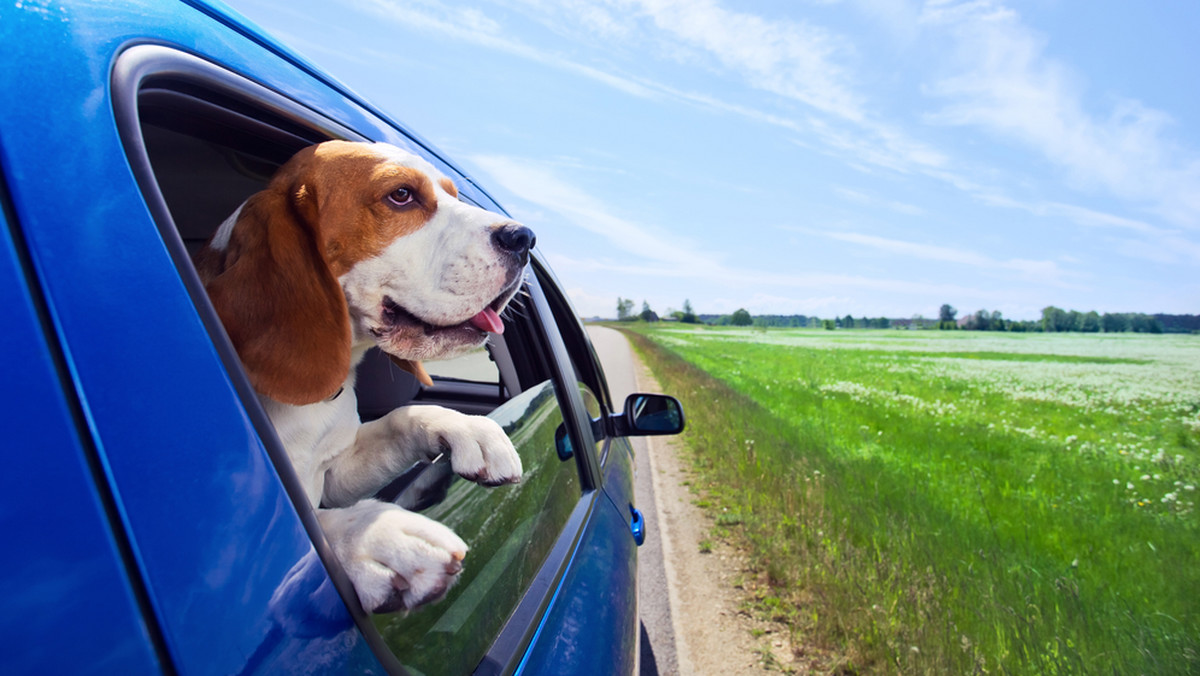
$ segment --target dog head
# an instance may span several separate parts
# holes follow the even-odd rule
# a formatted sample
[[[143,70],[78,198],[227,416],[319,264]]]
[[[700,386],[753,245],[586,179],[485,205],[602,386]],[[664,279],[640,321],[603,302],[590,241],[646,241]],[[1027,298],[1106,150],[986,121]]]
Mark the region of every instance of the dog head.
[[[455,185],[424,159],[391,145],[332,141],[304,149],[282,166],[265,189],[246,201],[197,256],[197,270],[255,388],[272,399],[293,404],[313,403],[333,395],[349,373],[352,346],[374,343],[426,383],[431,383],[419,361],[447,358],[483,344],[488,334],[504,330],[499,316],[520,286],[534,236],[530,230],[508,219],[458,200]]]

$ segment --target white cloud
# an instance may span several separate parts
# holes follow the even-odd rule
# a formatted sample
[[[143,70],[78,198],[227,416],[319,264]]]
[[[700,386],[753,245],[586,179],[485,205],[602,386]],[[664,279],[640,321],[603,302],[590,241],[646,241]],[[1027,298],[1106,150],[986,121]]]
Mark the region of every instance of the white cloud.
[[[1000,135],[1018,139],[1063,168],[1078,186],[1106,191],[1182,226],[1200,227],[1200,160],[1168,139],[1172,118],[1133,100],[1117,101],[1107,115],[1090,114],[1083,105],[1083,87],[1069,67],[1045,55],[1044,39],[1022,23],[1019,15],[997,0],[931,0],[921,7],[903,0],[857,0],[851,5],[887,25],[907,43],[920,33],[928,41],[950,38],[949,74],[936,80],[925,92],[946,103],[925,119],[943,125],[983,128]],[[615,74],[497,37],[495,24],[483,16],[472,21],[474,41],[587,77],[634,96],[651,99],[672,99],[776,126],[818,142],[853,166],[878,167],[901,173],[925,175],[972,194],[986,190],[962,175],[953,158],[877,116],[866,97],[856,91],[854,74],[847,64],[856,56],[856,46],[842,35],[804,21],[771,19],[725,8],[715,0],[571,0],[565,8],[539,0],[518,0],[539,15],[574,21],[596,36],[618,40],[647,39],[661,43],[671,38],[709,55],[751,87],[811,106],[811,115],[778,114],[740,101],[735,103],[642,78]],[[1057,212],[1082,225],[1100,225],[1096,218],[1065,206]],[[651,19],[658,33],[637,33],[636,18],[628,9]],[[1042,214],[1056,210],[1043,204]]]
[[[580,75],[636,97],[650,99],[661,98],[659,92],[632,79],[613,74],[569,59],[562,55],[540,50],[506,36],[501,25],[478,10],[453,8],[429,0],[419,3],[423,8],[393,0],[357,0],[359,6],[384,20],[409,25],[420,30],[431,31],[482,47],[496,50]]]
[[[848,154],[852,160],[903,172],[933,170],[946,166],[948,156],[869,113],[869,101],[855,89],[853,72],[843,64],[856,50],[849,40],[824,28],[795,20],[769,20],[759,16],[725,9],[713,0],[616,0],[622,4],[639,8],[652,18],[658,28],[714,56],[724,66],[741,75],[747,86],[809,105],[815,114],[797,119],[760,111],[746,105],[724,103],[708,96],[685,93],[655,86],[686,100],[737,113],[820,139],[827,147]],[[909,15],[893,0],[863,4],[869,13],[886,13],[892,16]]]
[[[580,286],[573,286],[565,290],[576,312],[585,318],[596,317],[612,318],[616,316],[616,296],[606,292],[594,293]],[[554,261],[550,261],[553,266],[559,267]]]
[[[578,27],[565,24],[570,19],[604,39],[664,41],[666,33],[710,55],[744,78],[745,85],[811,106],[812,115],[777,114],[741,102],[732,103],[707,94],[688,91],[643,77],[615,73],[515,40],[504,26],[479,10],[463,10],[432,0],[403,5],[397,0],[355,0],[361,8],[382,19],[448,37],[575,74],[635,97],[652,100],[671,100],[724,113],[730,113],[816,139],[851,164],[861,163],[898,172],[941,172],[950,159],[943,152],[864,112],[864,97],[854,91],[848,70],[836,62],[838,55],[854,50],[848,41],[824,29],[796,21],[769,21],[758,16],[724,9],[711,0],[610,0],[623,9],[638,7],[655,22],[658,32],[649,36],[636,35],[628,17],[619,22],[608,10],[587,0],[572,0],[566,7],[534,0],[517,0],[533,17],[559,34],[570,36]]]
[[[649,16],[659,28],[713,55],[726,67],[741,73],[753,87],[803,102],[821,111],[842,118],[858,121],[864,118],[862,98],[847,85],[848,75],[838,61],[838,56],[851,48],[848,42],[824,29],[800,21],[770,20],[751,14],[731,11],[721,7],[713,0],[632,0],[628,5],[639,8]]]
[[[1111,251],[1118,255],[1171,264],[1200,264],[1200,244],[1190,239],[1183,233],[1154,226],[1144,221],[1125,217],[1071,204],[1056,202],[1038,202],[1028,203],[1010,198],[1000,193],[980,189],[975,191],[976,198],[988,205],[1021,210],[1046,219],[1066,219],[1080,226],[1092,229],[1126,231],[1137,234],[1141,239],[1120,238],[1108,237]]]
[[[799,289],[825,293],[832,289],[843,290],[853,289],[924,296],[949,294],[987,296],[984,292],[964,286],[823,272],[779,273],[763,269],[730,267],[724,264],[719,254],[700,249],[678,236],[660,232],[650,226],[610,213],[608,204],[563,179],[544,163],[530,159],[491,155],[469,156],[470,161],[488,174],[491,181],[537,206],[557,213],[570,223],[602,237],[612,245],[612,253],[624,252],[619,262],[601,252],[586,259],[573,259],[559,254],[554,258],[556,267],[581,272],[601,271],[615,275],[671,279],[691,279],[720,284],[758,289]],[[1014,260],[1004,263],[992,262],[989,267],[1013,270],[1056,284],[1061,273],[1052,262]],[[936,249],[911,245],[911,249],[893,246],[893,252],[902,255],[923,251],[925,256],[950,255],[938,253]],[[841,233],[838,239],[859,244],[872,244],[870,239],[855,240],[849,234]],[[795,229],[800,232],[833,236],[829,233]],[[877,248],[885,248],[885,240],[876,238]]]
[[[962,265],[985,270],[1016,273],[1019,279],[1067,288],[1078,288],[1066,279],[1069,275],[1053,261],[1047,260],[1014,259],[1000,260],[970,250],[938,245],[910,242],[860,233],[831,230],[820,230],[792,227],[784,228],[810,235],[815,235],[881,251],[891,256]]]
[[[834,185],[834,191],[838,194],[847,199],[863,205],[882,207],[903,214],[913,216],[921,216],[926,214],[925,210],[917,206],[898,201],[887,200],[852,189]]]
[[[1136,202],[1177,224],[1200,228],[1200,159],[1170,139],[1171,117],[1131,99],[1118,100],[1107,114],[1095,114],[1086,109],[1082,82],[1069,66],[1044,54],[1046,40],[1024,24],[1018,14],[998,2],[983,0],[967,3],[931,2],[926,6],[922,22],[949,35],[955,47],[949,74],[928,87],[928,94],[945,101],[944,107],[928,116],[930,122],[946,125],[978,127],[1029,146],[1067,171],[1069,178],[1082,188],[1102,191]]]
[[[564,216],[572,223],[606,239],[615,248],[642,260],[662,265],[678,274],[691,274],[690,270],[705,270],[720,267],[714,256],[695,250],[677,236],[654,232],[648,225],[634,222],[610,212],[607,204],[559,177],[550,165],[535,160],[493,155],[474,155],[469,160],[484,170],[492,180],[523,199]]]

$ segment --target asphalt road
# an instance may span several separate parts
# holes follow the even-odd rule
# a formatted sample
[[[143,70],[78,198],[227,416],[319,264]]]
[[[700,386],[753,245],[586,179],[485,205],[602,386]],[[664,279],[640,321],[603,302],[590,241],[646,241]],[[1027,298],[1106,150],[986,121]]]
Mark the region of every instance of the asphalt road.
[[[641,676],[679,674],[675,635],[673,627],[664,559],[662,553],[659,516],[656,507],[648,449],[645,439],[632,438],[636,459],[635,500],[646,521],[646,539],[638,553],[639,583],[639,608],[642,624],[641,633]],[[604,368],[614,405],[620,407],[628,394],[641,391],[655,391],[653,384],[639,386],[635,368],[635,360],[628,342],[619,332],[605,327],[589,326],[587,330]]]

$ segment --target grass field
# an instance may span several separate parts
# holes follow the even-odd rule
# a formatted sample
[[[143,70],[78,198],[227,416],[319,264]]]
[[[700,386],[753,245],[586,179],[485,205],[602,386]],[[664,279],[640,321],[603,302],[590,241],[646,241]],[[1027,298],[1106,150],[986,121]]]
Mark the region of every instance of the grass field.
[[[799,644],[815,641],[842,655],[848,673],[1200,674],[1200,518],[1196,510],[1200,480],[1200,337],[1186,336],[979,333],[975,332],[754,330],[638,325],[630,337],[665,389],[683,399],[689,418],[687,440],[719,533],[746,543],[768,586],[759,592],[758,607],[788,622]]]

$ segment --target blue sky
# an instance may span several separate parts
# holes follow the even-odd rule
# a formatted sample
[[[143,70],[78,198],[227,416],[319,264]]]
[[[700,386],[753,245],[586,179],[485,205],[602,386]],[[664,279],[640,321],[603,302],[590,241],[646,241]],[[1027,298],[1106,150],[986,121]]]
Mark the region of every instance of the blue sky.
[[[696,311],[906,317],[934,317],[943,302],[965,314],[987,308],[1010,318],[1036,318],[1047,304],[1076,310],[1200,313],[1200,40],[1200,3],[1169,0],[802,0],[755,2],[724,0],[347,0],[231,0],[230,5],[436,145],[482,183],[513,215],[530,226],[581,315],[614,316],[618,296],[666,313],[690,300]]]

